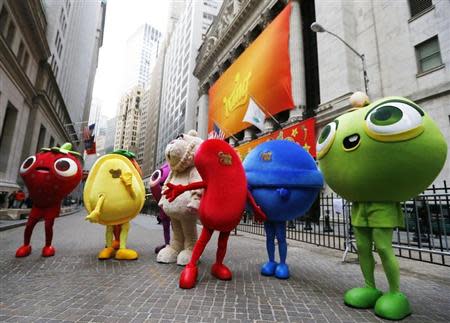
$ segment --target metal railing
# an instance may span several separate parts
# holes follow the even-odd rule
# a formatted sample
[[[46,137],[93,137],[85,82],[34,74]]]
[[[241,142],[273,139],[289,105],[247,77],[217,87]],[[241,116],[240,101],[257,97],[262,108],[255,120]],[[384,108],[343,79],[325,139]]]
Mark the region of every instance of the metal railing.
[[[415,198],[401,203],[404,216],[404,227],[395,229],[393,235],[393,245],[397,256],[410,259],[446,266],[450,266],[450,188],[445,180],[441,187],[432,186]],[[344,251],[343,261],[348,252],[356,252],[356,246],[351,225],[351,203],[334,194],[326,195],[322,194],[313,206],[308,214],[296,220],[287,223],[287,238],[312,244]],[[238,227],[239,231],[260,235],[265,235],[263,225],[253,221],[252,217],[245,215]]]

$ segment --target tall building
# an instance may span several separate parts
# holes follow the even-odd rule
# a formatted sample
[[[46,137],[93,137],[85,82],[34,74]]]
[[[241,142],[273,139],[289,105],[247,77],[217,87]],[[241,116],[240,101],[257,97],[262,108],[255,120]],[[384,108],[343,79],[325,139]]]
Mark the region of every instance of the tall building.
[[[150,82],[150,86],[144,91],[142,109],[141,125],[139,137],[139,148],[137,160],[143,172],[143,178],[150,176],[156,167],[155,162],[155,158],[158,136],[158,129],[160,106],[160,100],[164,62],[164,55],[160,55],[158,58],[154,68]]]
[[[339,0],[330,2],[315,1],[317,20],[324,28],[340,36],[357,51],[365,56],[368,85],[368,94],[372,101],[390,95],[407,97],[418,103],[436,122],[449,143],[450,140],[450,1],[419,0],[363,2],[355,2]],[[337,39],[326,33],[319,33],[317,37],[318,47],[320,90],[320,104],[317,112],[318,128],[322,128],[349,107],[348,98],[356,90],[364,90],[362,60]],[[434,183],[441,188],[444,180],[450,181],[450,157]]]
[[[24,184],[18,174],[21,163],[27,156],[35,154],[43,147],[53,146],[76,140],[78,135],[72,135],[75,131],[70,125],[72,121],[66,105],[52,71],[47,61],[51,53],[46,37],[48,16],[46,17],[42,2],[38,0],[20,1],[14,1],[0,0],[0,172],[0,207],[4,206],[5,199],[10,192],[15,190]]]
[[[138,145],[141,111],[141,101],[143,93],[142,87],[136,86],[123,95],[120,101],[119,107],[117,115],[114,146],[114,150],[121,149],[125,149],[137,154],[138,150]]]
[[[169,6],[168,23],[165,35],[164,41],[162,41],[156,62],[150,77],[149,86],[145,91],[143,97],[141,116],[141,125],[139,137],[139,148],[137,160],[141,167],[143,172],[144,183],[149,180],[150,176],[156,167],[156,153],[158,138],[159,120],[161,101],[161,97],[162,81],[164,69],[165,55],[168,43],[170,42],[171,36],[177,22],[185,7],[185,1],[172,1]]]
[[[43,0],[48,23],[47,38],[51,53],[48,61],[53,71],[76,131],[80,133],[82,128],[88,120],[94,81],[98,60],[99,49],[102,45],[106,8],[106,0],[100,0],[91,1],[85,0],[69,0],[65,1],[51,0]]]
[[[143,88],[147,87],[150,79],[152,70],[154,66],[157,57],[161,39],[161,32],[147,24],[143,24],[127,41],[125,61],[125,71],[124,83],[123,87],[126,91],[137,85]]]
[[[195,66],[196,53],[201,44],[205,34],[215,15],[219,12],[222,1],[216,0],[208,0],[200,1],[188,0],[185,4],[183,11],[175,24],[169,41],[167,47],[165,57],[161,97],[161,101],[156,164],[161,165],[164,161],[164,151],[167,144],[179,133],[196,128],[196,122],[195,107],[197,96],[198,80],[193,76],[192,72]]]
[[[107,153],[111,153],[114,149],[115,134],[116,124],[116,117],[115,117],[108,119],[106,122],[105,141],[105,154]]]

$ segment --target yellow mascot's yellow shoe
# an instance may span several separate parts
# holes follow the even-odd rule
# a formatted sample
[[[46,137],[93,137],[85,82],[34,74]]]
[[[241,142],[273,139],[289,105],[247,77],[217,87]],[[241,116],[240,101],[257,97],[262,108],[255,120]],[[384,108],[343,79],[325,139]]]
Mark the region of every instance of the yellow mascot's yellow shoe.
[[[120,241],[118,240],[113,240],[112,245],[112,249],[113,247],[116,251],[117,250],[120,248]]]
[[[100,260],[104,260],[112,258],[114,256],[115,252],[114,248],[110,247],[106,247],[108,248],[104,248],[98,255],[98,259]]]
[[[115,259],[120,260],[134,260],[138,259],[138,253],[135,251],[131,249],[120,249],[116,252]]]

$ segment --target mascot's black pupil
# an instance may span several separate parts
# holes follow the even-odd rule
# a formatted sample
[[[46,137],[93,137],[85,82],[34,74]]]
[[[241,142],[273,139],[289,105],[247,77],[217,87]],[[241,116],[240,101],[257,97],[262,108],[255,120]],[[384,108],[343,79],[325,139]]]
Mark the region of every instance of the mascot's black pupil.
[[[25,163],[24,166],[24,168],[27,168],[31,166],[33,162],[33,158],[28,158]]]
[[[69,162],[64,160],[65,161],[58,161],[56,164],[56,168],[60,171],[67,171],[70,167],[70,166]]]
[[[378,109],[375,114],[375,118],[378,120],[383,121],[388,120],[391,116],[392,112],[392,108],[390,107],[381,107],[383,108]]]
[[[156,173],[153,173],[152,179],[153,181],[159,178],[160,176],[159,172],[154,172]]]
[[[179,134],[176,138],[177,139],[183,139],[184,137],[184,135],[183,134]]]

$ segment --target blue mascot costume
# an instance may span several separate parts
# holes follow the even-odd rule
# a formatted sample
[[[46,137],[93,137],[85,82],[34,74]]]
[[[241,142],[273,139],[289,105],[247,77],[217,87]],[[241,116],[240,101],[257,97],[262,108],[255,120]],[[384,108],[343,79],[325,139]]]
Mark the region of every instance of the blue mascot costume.
[[[267,276],[274,276],[280,279],[289,279],[289,268],[286,262],[287,251],[286,234],[286,221],[292,220],[305,214],[311,206],[323,185],[323,178],[313,158],[299,144],[285,140],[274,140],[260,144],[248,154],[243,163],[247,178],[249,187],[257,203],[267,215],[267,220],[264,224],[266,235],[266,245],[269,261],[262,266],[261,274]],[[279,244],[280,264],[276,263],[274,259],[275,247],[275,236]]]

